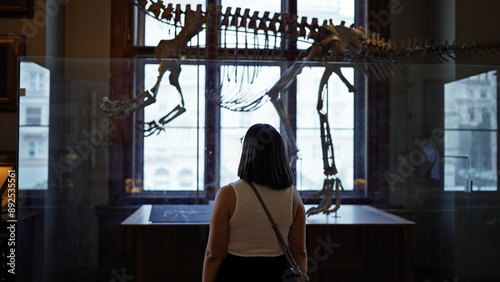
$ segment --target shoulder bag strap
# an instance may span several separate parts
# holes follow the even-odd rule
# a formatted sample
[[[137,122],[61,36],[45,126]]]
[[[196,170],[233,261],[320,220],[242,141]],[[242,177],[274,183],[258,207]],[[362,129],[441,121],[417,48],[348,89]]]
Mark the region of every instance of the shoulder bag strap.
[[[291,251],[287,245],[280,232],[276,223],[272,217],[260,194],[252,182],[248,182],[254,191],[271,223],[271,225],[276,234],[277,238],[282,249],[287,259],[292,267],[297,270],[302,277],[305,281],[309,281],[309,279],[308,275],[302,272],[299,267],[291,252]]]

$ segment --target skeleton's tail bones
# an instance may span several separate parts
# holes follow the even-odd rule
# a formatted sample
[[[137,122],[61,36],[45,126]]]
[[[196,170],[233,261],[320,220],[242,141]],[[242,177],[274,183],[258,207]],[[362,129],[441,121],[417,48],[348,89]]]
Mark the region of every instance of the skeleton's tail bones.
[[[446,41],[442,44],[428,39],[419,39],[415,38],[399,42],[380,38],[378,33],[373,33],[368,35],[361,48],[357,50],[347,50],[345,55],[347,61],[355,63],[360,63],[357,67],[370,76],[372,75],[380,79],[392,77],[403,72],[401,64],[439,64],[448,63],[457,59],[467,60],[481,56],[500,53],[500,41],[494,39],[475,41],[471,40],[467,42],[460,41],[456,41],[450,44]]]

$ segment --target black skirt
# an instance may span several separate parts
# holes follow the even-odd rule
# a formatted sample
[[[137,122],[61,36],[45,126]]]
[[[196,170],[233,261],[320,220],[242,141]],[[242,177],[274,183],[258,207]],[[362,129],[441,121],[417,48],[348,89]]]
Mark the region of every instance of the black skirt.
[[[252,281],[273,282],[290,281],[286,274],[290,268],[290,266],[284,255],[273,257],[243,257],[230,254],[227,253],[222,262],[215,281],[218,282],[248,282]]]

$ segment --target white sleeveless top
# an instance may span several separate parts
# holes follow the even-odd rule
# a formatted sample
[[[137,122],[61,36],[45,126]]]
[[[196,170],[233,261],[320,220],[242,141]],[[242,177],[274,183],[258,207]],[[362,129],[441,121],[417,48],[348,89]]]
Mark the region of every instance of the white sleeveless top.
[[[270,257],[282,255],[283,252],[279,244],[274,231],[266,214],[255,193],[249,184],[239,179],[238,181],[231,183],[236,196],[236,203],[234,212],[229,222],[229,230],[227,248],[227,252],[234,255],[247,257],[258,256]],[[282,190],[276,190],[261,185],[255,184],[257,189],[278,227],[284,239],[288,242],[288,236],[290,227],[293,222],[293,187]]]

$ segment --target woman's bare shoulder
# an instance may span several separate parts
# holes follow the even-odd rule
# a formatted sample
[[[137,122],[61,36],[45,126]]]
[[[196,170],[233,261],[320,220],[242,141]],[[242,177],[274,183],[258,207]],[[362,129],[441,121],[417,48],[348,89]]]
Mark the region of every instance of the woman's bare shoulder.
[[[228,212],[230,217],[231,217],[234,212],[235,208],[236,199],[236,195],[232,185],[228,184],[229,185],[222,186],[218,191],[216,197],[216,201],[222,208]]]
[[[217,193],[224,193],[224,196],[229,196],[227,195],[233,194],[234,196],[234,190],[232,185],[230,184],[226,184],[228,185],[225,185],[220,188]]]

